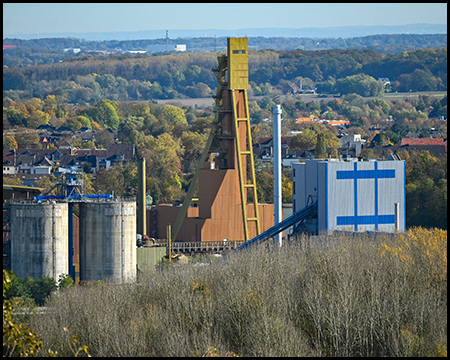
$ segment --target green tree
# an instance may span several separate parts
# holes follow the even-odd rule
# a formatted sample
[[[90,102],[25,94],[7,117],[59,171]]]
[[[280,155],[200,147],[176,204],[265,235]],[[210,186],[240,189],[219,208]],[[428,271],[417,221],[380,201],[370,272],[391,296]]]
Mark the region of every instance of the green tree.
[[[205,147],[208,136],[208,134],[202,134],[195,132],[187,131],[182,134],[180,139],[182,147],[184,148],[184,154],[181,165],[184,172],[187,172],[195,170],[197,166],[198,157],[203,151]]]
[[[82,127],[88,127],[86,128],[92,129],[91,122],[89,118],[85,116],[78,116],[77,119],[78,122],[81,123]]]
[[[40,139],[39,135],[35,132],[23,131],[19,131],[21,132],[17,132],[15,138],[18,144],[35,144],[40,145]]]
[[[24,126],[26,123],[26,116],[20,111],[14,108],[7,108],[3,107],[3,113],[6,118],[12,126]]]
[[[23,73],[19,71],[15,70],[8,70],[3,72],[3,90],[24,90],[27,82],[27,79]]]
[[[162,110],[161,115],[169,125],[183,124],[187,124],[187,122],[186,117],[184,112],[181,108],[171,105],[165,105]]]
[[[118,109],[118,105],[116,101],[105,99],[98,102],[95,106],[90,108],[86,111],[86,115],[92,120],[96,121],[98,123],[103,127],[107,126],[108,127],[114,130],[118,129],[120,121],[119,117],[117,113]]]
[[[66,122],[66,126],[70,128],[70,129],[74,131],[78,131],[82,126],[81,121],[80,123],[77,119],[69,118]]]
[[[407,227],[416,226],[420,226],[430,228],[435,227],[443,229],[447,229],[447,155],[445,154],[437,158],[430,155],[431,154],[427,151],[409,153],[405,152],[401,154],[402,159],[405,159],[406,165],[406,219]]]
[[[93,183],[93,188],[95,192],[104,194],[107,193],[112,194],[113,192],[115,196],[135,196],[137,191],[137,165],[133,162],[129,162],[124,165],[122,164],[112,166],[107,169],[101,168],[98,172],[95,180]]]
[[[40,110],[35,110],[27,119],[27,127],[30,128],[36,128],[40,125],[45,125],[49,123],[50,115],[47,113]]]
[[[291,147],[294,149],[311,149],[315,148],[317,140],[316,133],[314,130],[308,129],[303,129],[302,133],[294,135],[291,140]]]
[[[368,75],[364,74],[355,75],[349,76],[343,79],[338,79],[336,82],[336,91],[342,94],[348,94],[355,93],[365,97],[374,96],[381,96],[384,92],[384,84],[378,81],[372,77]]]
[[[17,149],[18,147],[18,145],[14,137],[9,135],[7,135],[3,137],[3,149]]]
[[[145,149],[143,155],[146,160],[147,174],[149,178],[150,191],[153,198],[158,202],[170,202],[175,199],[179,199],[182,195],[181,170],[181,162],[180,158],[183,154],[183,150],[178,141],[176,141],[167,133],[159,135],[156,139],[152,136],[148,136],[145,141]]]
[[[35,355],[39,349],[43,346],[42,341],[38,339],[37,334],[25,326],[17,323],[13,319],[12,314],[14,310],[14,304],[12,300],[7,300],[5,295],[11,288],[11,284],[13,280],[13,272],[7,272],[4,268],[3,273],[3,357],[22,356],[27,357],[25,356]]]
[[[201,98],[208,97],[210,96],[212,91],[210,87],[207,85],[201,82],[200,82],[192,86],[187,86],[185,91],[186,95],[192,98]]]
[[[314,158],[318,159],[319,158],[326,158],[327,156],[326,147],[327,145],[325,135],[324,133],[320,133],[318,134],[317,135],[317,140],[314,154]]]

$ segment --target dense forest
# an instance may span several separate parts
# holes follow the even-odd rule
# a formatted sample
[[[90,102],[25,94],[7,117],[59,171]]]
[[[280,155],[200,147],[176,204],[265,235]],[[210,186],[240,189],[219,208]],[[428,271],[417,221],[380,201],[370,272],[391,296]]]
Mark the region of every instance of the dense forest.
[[[217,64],[217,53],[179,53],[156,56],[140,55],[110,55],[73,57],[66,61],[45,65],[35,65],[23,67],[5,67],[3,71],[3,82],[4,98],[19,99],[29,99],[33,97],[43,99],[48,95],[55,95],[63,101],[74,103],[93,103],[103,99],[118,100],[139,100],[210,97],[216,86],[216,80],[211,70]],[[426,91],[447,90],[447,48],[416,50],[398,55],[382,55],[372,50],[336,50],[308,51],[302,50],[280,51],[266,50],[249,52],[249,95],[265,95],[274,90],[281,91],[289,81],[297,85],[302,81],[303,89],[316,89],[317,93],[340,94],[356,93],[365,96],[377,96],[385,92]],[[376,80],[380,78],[389,78],[390,82],[386,85]]]

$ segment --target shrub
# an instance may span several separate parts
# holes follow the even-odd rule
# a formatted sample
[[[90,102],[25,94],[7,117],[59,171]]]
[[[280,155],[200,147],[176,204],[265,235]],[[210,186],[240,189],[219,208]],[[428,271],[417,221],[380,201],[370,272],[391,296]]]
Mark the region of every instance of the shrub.
[[[48,310],[44,315],[31,318],[30,323],[42,336],[44,344],[64,355],[71,355],[64,328],[69,326],[77,335],[80,342],[88,345],[93,356],[313,356],[446,356],[447,336],[446,231],[416,228],[405,234],[338,234],[285,241],[282,249],[269,243],[209,261],[208,265],[201,266],[197,263],[161,267],[150,276],[140,278],[138,283],[119,285],[95,284],[71,287],[51,298],[47,305]]]

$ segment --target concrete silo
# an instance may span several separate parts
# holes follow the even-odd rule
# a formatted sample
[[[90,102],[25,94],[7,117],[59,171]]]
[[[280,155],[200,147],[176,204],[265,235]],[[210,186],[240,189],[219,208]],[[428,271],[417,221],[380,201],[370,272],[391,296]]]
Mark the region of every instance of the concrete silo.
[[[89,281],[104,280],[116,283],[130,282],[136,280],[136,201],[130,202],[86,202],[80,203],[80,227],[79,231],[80,251],[80,281]]]
[[[35,204],[31,203],[11,203],[11,269],[15,274],[21,278],[31,276],[35,278],[51,277],[58,281],[60,274],[68,274],[68,203],[62,203]]]

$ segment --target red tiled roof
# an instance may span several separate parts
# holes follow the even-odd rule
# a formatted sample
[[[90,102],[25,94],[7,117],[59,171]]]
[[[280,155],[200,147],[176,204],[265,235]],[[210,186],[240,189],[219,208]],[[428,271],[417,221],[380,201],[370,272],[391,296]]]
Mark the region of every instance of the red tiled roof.
[[[3,50],[9,49],[13,49],[17,47],[17,45],[3,45]]]
[[[444,139],[442,138],[402,138],[402,145],[444,145]]]

